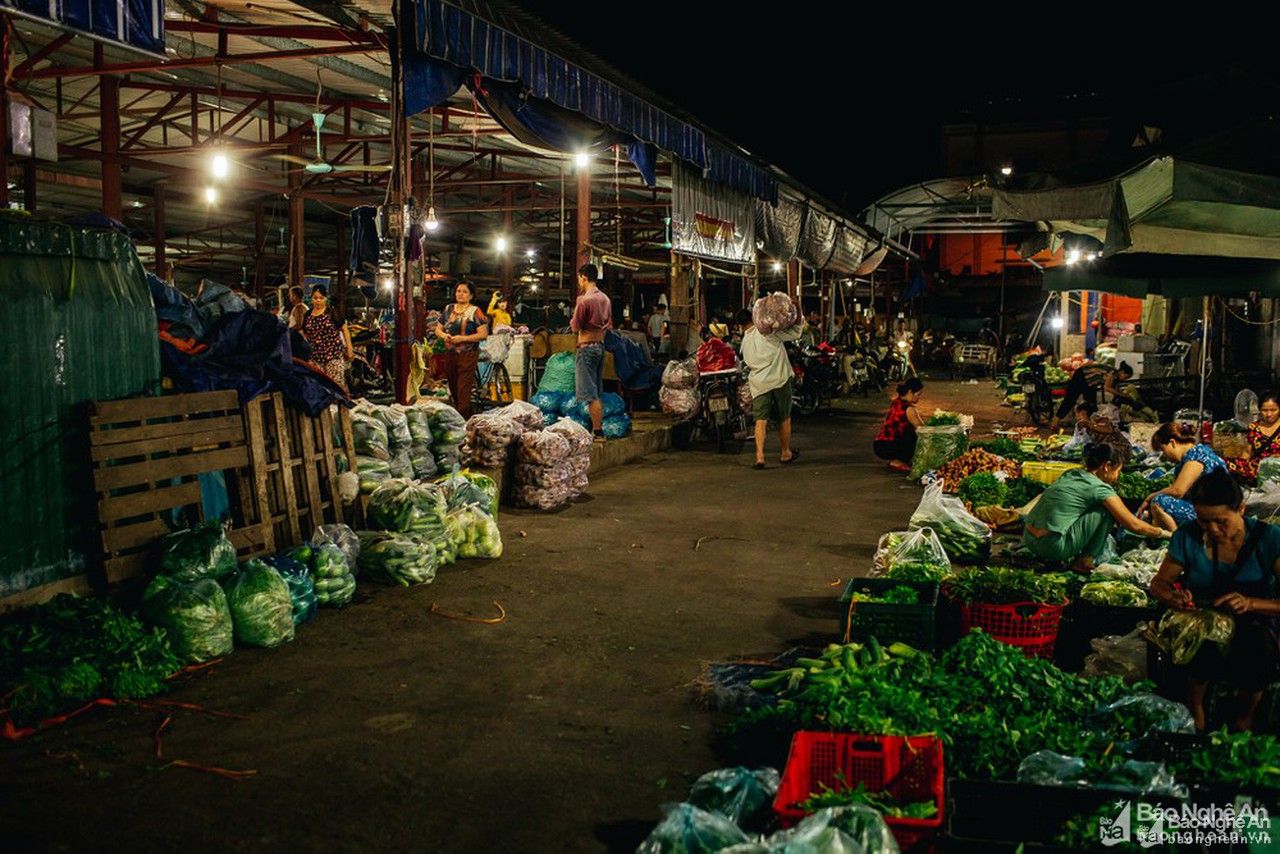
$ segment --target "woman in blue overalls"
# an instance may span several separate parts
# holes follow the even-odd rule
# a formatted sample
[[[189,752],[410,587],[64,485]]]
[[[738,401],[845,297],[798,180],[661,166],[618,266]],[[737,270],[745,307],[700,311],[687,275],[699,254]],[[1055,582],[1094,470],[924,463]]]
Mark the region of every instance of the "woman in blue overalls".
[[[1280,567],[1280,529],[1245,514],[1241,487],[1224,468],[1202,475],[1187,495],[1199,519],[1180,528],[1170,541],[1168,554],[1150,588],[1151,595],[1174,610],[1213,608],[1233,614],[1235,623],[1234,635],[1225,650],[1208,641],[1185,667],[1188,684],[1188,703],[1199,730],[1206,728],[1204,701],[1210,681],[1228,680],[1236,689],[1238,705],[1230,722],[1236,730],[1251,730],[1254,712],[1266,687],[1280,677],[1280,646],[1275,628],[1280,617],[1280,602],[1275,598]]]
[[[1193,504],[1184,498],[1201,477],[1212,472],[1226,469],[1226,464],[1209,446],[1197,443],[1194,435],[1185,424],[1169,422],[1162,425],[1152,437],[1151,444],[1166,460],[1175,464],[1175,479],[1171,485],[1148,496],[1139,513],[1150,508],[1152,523],[1172,532],[1197,518]]]

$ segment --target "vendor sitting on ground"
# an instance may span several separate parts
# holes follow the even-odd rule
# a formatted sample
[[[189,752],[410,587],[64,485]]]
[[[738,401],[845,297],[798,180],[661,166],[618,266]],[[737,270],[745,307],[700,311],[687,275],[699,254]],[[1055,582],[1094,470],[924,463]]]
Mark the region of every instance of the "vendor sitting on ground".
[[[1217,470],[1227,470],[1224,461],[1207,445],[1197,444],[1195,436],[1188,425],[1176,422],[1167,422],[1160,427],[1152,437],[1151,444],[1166,460],[1175,464],[1175,479],[1171,485],[1148,496],[1138,515],[1149,508],[1154,523],[1171,532],[1196,519],[1196,514],[1193,504],[1183,498],[1200,477]]]
[[[1205,698],[1209,682],[1216,678],[1228,680],[1237,691],[1238,705],[1231,723],[1235,730],[1252,730],[1252,718],[1266,686],[1280,679],[1280,650],[1273,622],[1280,616],[1280,602],[1276,598],[1276,584],[1280,571],[1280,529],[1246,516],[1241,488],[1226,470],[1220,468],[1201,476],[1186,496],[1195,508],[1198,520],[1180,528],[1170,542],[1168,554],[1150,588],[1150,594],[1172,609],[1187,611],[1211,607],[1234,614],[1235,632],[1225,654],[1215,643],[1206,642],[1185,668],[1189,704],[1198,730],[1205,730]]]
[[[920,401],[924,386],[920,378],[912,377],[897,386],[897,393],[873,442],[873,450],[877,457],[887,461],[890,468],[899,471],[909,471],[917,440],[917,428],[924,424],[917,407]]]
[[[1259,397],[1259,418],[1249,424],[1246,434],[1249,451],[1248,457],[1226,460],[1229,470],[1238,477],[1250,483],[1256,482],[1258,475],[1258,464],[1265,458],[1280,455],[1280,400],[1275,393],[1265,393]]]
[[[1165,537],[1169,534],[1163,529],[1144,522],[1129,511],[1112,487],[1130,457],[1128,448],[1108,443],[1097,443],[1087,447],[1084,456],[1084,468],[1068,470],[1046,489],[1025,519],[1023,545],[1036,556],[1048,560],[1070,564],[1076,571],[1089,572],[1106,547],[1108,536],[1117,523],[1127,530],[1144,537]]]
[[[1066,419],[1072,411],[1077,400],[1082,399],[1096,411],[1100,403],[1120,402],[1121,398],[1117,393],[1119,383],[1131,379],[1134,373],[1131,366],[1122,362],[1117,369],[1097,363],[1087,364],[1079,368],[1071,375],[1065,390],[1065,395],[1056,415],[1060,421]]]

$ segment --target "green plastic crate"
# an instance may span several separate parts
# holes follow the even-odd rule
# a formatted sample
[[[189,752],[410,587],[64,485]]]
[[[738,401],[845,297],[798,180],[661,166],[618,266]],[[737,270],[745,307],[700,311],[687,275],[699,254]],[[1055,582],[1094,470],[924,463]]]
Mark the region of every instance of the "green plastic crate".
[[[858,641],[873,637],[885,645],[895,642],[901,642],[921,650],[932,651],[936,649],[936,637],[939,585],[935,582],[912,582],[881,578],[853,578],[847,583],[839,600],[839,636],[849,641]],[[877,595],[899,586],[914,588],[920,595],[920,604],[899,604],[859,602],[850,610],[854,592]]]

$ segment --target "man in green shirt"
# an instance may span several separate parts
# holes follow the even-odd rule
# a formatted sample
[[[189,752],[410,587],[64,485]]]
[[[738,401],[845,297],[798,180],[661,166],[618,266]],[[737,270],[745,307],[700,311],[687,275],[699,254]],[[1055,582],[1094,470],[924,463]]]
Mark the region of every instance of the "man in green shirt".
[[[1129,511],[1112,488],[1129,457],[1129,448],[1113,444],[1099,443],[1087,447],[1083,469],[1068,470],[1044,492],[1026,518],[1023,545],[1034,554],[1047,560],[1068,563],[1078,571],[1090,571],[1096,559],[1104,550],[1108,536],[1116,523],[1136,534],[1147,537],[1168,537],[1168,531],[1140,520]]]

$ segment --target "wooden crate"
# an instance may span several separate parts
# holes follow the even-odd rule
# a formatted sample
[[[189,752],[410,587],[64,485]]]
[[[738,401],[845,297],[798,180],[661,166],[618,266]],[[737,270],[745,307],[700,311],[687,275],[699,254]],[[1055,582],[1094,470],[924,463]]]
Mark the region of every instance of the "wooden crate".
[[[104,557],[105,582],[110,584],[141,574],[150,560],[153,543],[172,530],[165,517],[184,507],[190,519],[203,520],[199,475],[224,471],[234,523],[228,535],[241,558],[274,552],[275,544],[270,527],[255,521],[260,514],[247,477],[249,455],[243,421],[235,391],[222,391],[92,403],[90,414],[90,450]]]
[[[281,548],[307,541],[316,525],[354,522],[337,495],[337,481],[340,470],[355,471],[350,412],[344,408],[332,406],[315,419],[285,405],[281,394],[275,393],[252,400],[244,407],[244,422],[248,446],[251,487],[258,497],[262,515],[259,520],[271,528],[275,544]],[[342,437],[340,447],[335,438],[335,426]],[[346,460],[346,466],[339,464],[340,457]]]

